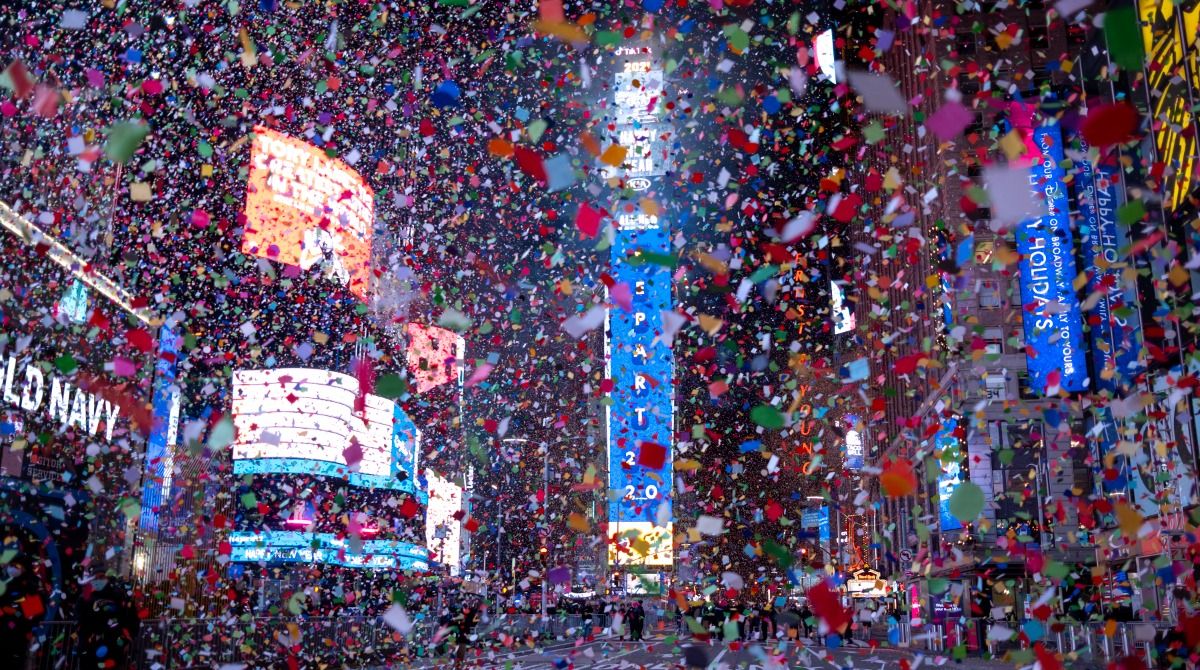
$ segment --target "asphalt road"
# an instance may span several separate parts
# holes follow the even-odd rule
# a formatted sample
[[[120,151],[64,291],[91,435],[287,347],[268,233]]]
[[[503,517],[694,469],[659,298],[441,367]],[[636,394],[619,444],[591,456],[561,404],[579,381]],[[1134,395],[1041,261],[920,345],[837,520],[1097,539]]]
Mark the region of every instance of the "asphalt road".
[[[765,647],[755,644],[735,650],[722,643],[704,644],[701,648],[708,663],[705,670],[840,670],[851,668],[858,670],[887,670],[899,668],[901,658],[908,658],[914,668],[930,668],[948,664],[956,670],[997,670],[1014,666],[1002,662],[973,659],[957,664],[932,656],[917,657],[911,652],[890,649],[846,648],[833,651],[818,647],[795,645]],[[692,644],[688,639],[669,644],[659,640],[639,643],[602,640],[588,643],[566,643],[541,650],[525,650],[493,654],[470,654],[465,667],[492,670],[526,670],[546,668],[612,670],[674,670],[685,668],[683,647]],[[453,668],[450,658],[428,660],[414,664],[413,668]]]

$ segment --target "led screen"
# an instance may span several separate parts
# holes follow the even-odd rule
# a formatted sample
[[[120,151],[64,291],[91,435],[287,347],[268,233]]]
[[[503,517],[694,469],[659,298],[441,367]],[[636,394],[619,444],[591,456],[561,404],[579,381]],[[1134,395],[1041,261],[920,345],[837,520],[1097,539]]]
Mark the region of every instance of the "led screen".
[[[425,393],[431,389],[456,380],[462,355],[460,342],[462,338],[454,332],[437,327],[411,323],[407,325],[408,344],[406,357],[409,373],[419,393]]]
[[[230,560],[235,562],[270,563],[297,563],[335,565],[358,568],[428,570],[429,562],[428,551],[424,548],[410,543],[391,540],[355,540],[330,533],[311,533],[296,531],[266,531],[258,533],[239,531],[229,534],[231,549]]]
[[[1043,394],[1057,376],[1057,386],[1068,391],[1082,391],[1087,387],[1088,373],[1083,344],[1083,330],[1078,298],[1073,283],[1076,276],[1075,251],[1062,164],[1064,159],[1063,139],[1057,122],[1033,127],[1032,110],[1027,105],[1013,104],[1010,108],[1014,126],[1030,132],[1026,143],[1035,161],[1030,168],[1029,182],[1039,201],[1044,203],[1046,215],[1025,220],[1016,228],[1016,245],[1021,258],[1019,263],[1022,305],[1026,307],[1022,317],[1026,346],[1030,390]]]
[[[366,301],[370,287],[370,263],[373,220],[373,191],[353,169],[310,144],[266,128],[257,127],[252,145],[245,212],[246,218],[242,248],[244,253],[307,269],[318,266],[332,279],[347,285],[354,295]]]
[[[302,473],[341,477],[356,485],[415,491],[415,467],[419,452],[419,431],[393,401],[370,394],[360,399],[358,381],[349,375],[305,368],[283,368],[271,370],[242,370],[234,372],[233,393],[233,418],[237,433],[233,448],[234,471],[238,474]],[[355,409],[361,399],[362,409]]]
[[[426,525],[425,532],[426,546],[437,555],[438,562],[451,568],[451,574],[456,574],[461,560],[461,543],[462,537],[461,518],[455,518],[455,514],[463,511],[463,488],[431,471],[426,471],[427,489],[429,497],[426,513]]]

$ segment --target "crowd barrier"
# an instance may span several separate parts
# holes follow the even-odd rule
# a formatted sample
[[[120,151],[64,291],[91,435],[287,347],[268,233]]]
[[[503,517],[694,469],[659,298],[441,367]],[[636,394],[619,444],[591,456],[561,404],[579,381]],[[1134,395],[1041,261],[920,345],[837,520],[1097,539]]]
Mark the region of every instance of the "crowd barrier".
[[[163,619],[142,621],[138,633],[123,652],[129,667],[157,670],[185,670],[243,663],[253,668],[286,663],[289,656],[308,664],[338,661],[364,665],[386,664],[445,654],[454,643],[436,623],[418,617],[406,635],[393,629],[380,617],[363,616],[305,617],[238,617],[195,619]],[[1021,625],[1011,622],[966,618],[951,622],[914,627],[906,622],[857,626],[848,634],[849,639],[947,655],[961,644],[969,656],[1003,657],[1006,652],[1037,643],[1081,662],[1090,661],[1101,664],[1127,656],[1141,656],[1149,667],[1155,667],[1155,641],[1171,624],[1148,622],[1047,622],[1036,640],[1017,636]],[[523,645],[531,637],[543,646],[572,643],[582,637],[630,635],[627,626],[618,631],[609,630],[614,620],[610,614],[554,614],[543,619],[539,614],[505,614],[482,617],[474,631],[476,645]],[[38,627],[25,669],[30,670],[76,670],[87,665],[81,654],[77,623],[45,622]],[[645,635],[686,634],[669,614],[647,609]]]

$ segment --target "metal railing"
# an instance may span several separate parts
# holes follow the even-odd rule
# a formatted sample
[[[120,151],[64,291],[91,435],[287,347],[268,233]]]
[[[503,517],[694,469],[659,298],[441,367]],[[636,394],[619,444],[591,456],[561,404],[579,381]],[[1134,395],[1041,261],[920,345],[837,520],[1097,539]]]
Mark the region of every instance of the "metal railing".
[[[125,663],[133,668],[185,669],[243,663],[256,668],[284,665],[290,656],[306,664],[337,661],[366,666],[388,664],[444,654],[455,646],[454,636],[433,621],[419,616],[405,635],[393,629],[378,616],[346,616],[310,618],[231,616],[220,618],[188,619],[154,619],[142,621],[133,640],[125,640]],[[548,646],[558,643],[570,643],[582,637],[617,635],[622,631],[611,631],[613,617],[609,614],[552,614],[543,619],[539,614],[506,613],[482,617],[472,633],[476,645],[502,644],[533,639],[536,644]],[[35,631],[26,667],[36,670],[73,670],[85,667],[86,644],[81,644],[78,625],[71,621],[44,622]],[[674,631],[674,623],[652,610],[646,610],[645,634]],[[628,626],[621,627],[628,638]]]
[[[962,645],[969,655],[1002,658],[1007,652],[1040,643],[1046,648],[1082,661],[1107,662],[1124,656],[1141,656],[1149,667],[1154,667],[1157,641],[1163,632],[1172,628],[1171,624],[1156,622],[1094,622],[1054,621],[1043,623],[1041,635],[1036,639],[1030,639],[1015,622],[970,618],[963,618],[939,624],[928,623],[915,628],[905,621],[895,624],[899,646],[943,653]]]

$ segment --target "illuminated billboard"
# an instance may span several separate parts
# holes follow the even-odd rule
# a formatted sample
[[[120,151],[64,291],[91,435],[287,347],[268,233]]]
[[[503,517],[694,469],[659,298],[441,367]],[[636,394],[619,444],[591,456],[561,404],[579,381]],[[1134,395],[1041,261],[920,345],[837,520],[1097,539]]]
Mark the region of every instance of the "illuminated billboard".
[[[610,309],[606,325],[607,375],[614,382],[608,414],[609,498],[607,513],[610,542],[609,561],[615,564],[668,566],[673,563],[672,455],[673,451],[674,360],[672,351],[663,338],[662,314],[673,310],[672,276],[668,266],[645,261],[647,256],[672,256],[669,229],[665,218],[649,213],[626,213],[617,217],[618,226],[610,253],[611,273],[616,282],[629,288],[630,304]],[[653,148],[655,138],[670,137],[670,126],[658,123],[664,73],[647,56],[636,50],[637,57],[624,61],[615,76],[613,114],[618,141],[632,131],[634,139],[647,138],[645,156],[637,143],[618,171],[607,171],[602,177],[622,176],[646,181],[645,188],[668,169],[668,155]]]
[[[950,498],[955,490],[963,480],[963,456],[959,439],[956,433],[958,418],[947,418],[942,421],[942,426],[934,437],[935,447],[941,451],[940,460],[941,470],[937,478],[939,521],[941,531],[957,530],[962,528],[962,522],[953,515],[950,508]]]
[[[461,563],[463,491],[461,487],[431,471],[427,470],[425,474],[429,499],[426,514],[426,523],[425,534],[426,544],[437,556],[436,562],[449,567],[452,575],[457,574]]]
[[[236,434],[232,455],[235,474],[272,474],[295,473],[340,477],[357,486],[394,489],[414,492],[420,433],[401,409],[388,399],[366,393],[362,412],[354,409],[360,399],[358,380],[346,374],[302,368],[283,368],[270,370],[239,370],[234,373],[232,410]]]
[[[844,291],[838,281],[831,281],[830,285],[831,291],[831,308],[833,323],[833,331],[835,335],[851,332],[857,327],[856,316],[851,305],[846,305]]]
[[[845,469],[861,470],[864,466],[865,453],[862,434],[857,428],[858,417],[853,415],[847,415],[844,420],[847,430],[845,436]]]
[[[1044,394],[1056,373],[1060,389],[1073,392],[1085,390],[1088,379],[1083,343],[1083,328],[1079,302],[1073,283],[1076,276],[1075,251],[1063,168],[1064,152],[1062,135],[1057,121],[1033,128],[1032,107],[1012,103],[1009,114],[1013,125],[1027,132],[1026,144],[1035,161],[1029,171],[1029,185],[1046,209],[1046,215],[1022,221],[1016,228],[1016,247],[1021,256],[1019,261],[1023,324],[1027,354],[1027,366],[1030,390]]]
[[[234,562],[267,563],[303,563],[374,569],[399,569],[425,571],[429,569],[429,554],[425,548],[406,542],[391,540],[356,540],[329,533],[313,533],[297,531],[270,531],[256,532],[237,531],[230,533],[228,540],[231,546],[230,560]]]
[[[1189,46],[1200,32],[1200,4],[1164,2],[1160,0],[1137,0],[1147,62],[1154,65],[1145,70],[1152,108],[1153,138],[1158,160],[1168,168],[1163,174],[1163,206],[1169,213],[1183,206],[1197,183],[1195,175],[1197,163],[1198,142],[1195,112],[1190,96],[1200,90],[1200,50]]]
[[[465,343],[462,337],[453,332],[439,327],[410,323],[406,328],[408,343],[406,357],[410,379],[414,380],[418,393],[425,393],[431,389],[457,380],[461,366],[461,362],[465,356]]]
[[[370,290],[370,269],[374,192],[353,169],[310,144],[264,127],[256,127],[252,146],[245,211],[246,221],[241,249],[244,253],[307,269],[317,266],[330,278],[347,285],[353,294],[365,301]]]
[[[819,69],[832,83],[837,83],[835,47],[833,30],[829,29],[817,35],[814,41],[814,49],[816,61]]]

